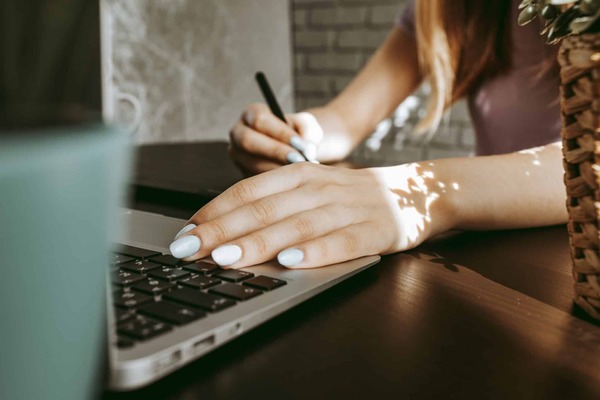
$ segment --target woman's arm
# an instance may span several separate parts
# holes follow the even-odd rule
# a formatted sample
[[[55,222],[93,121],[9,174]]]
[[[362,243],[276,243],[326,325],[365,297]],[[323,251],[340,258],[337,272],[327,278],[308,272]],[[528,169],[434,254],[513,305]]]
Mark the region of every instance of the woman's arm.
[[[438,174],[437,180],[446,183],[446,187],[450,189],[448,200],[453,211],[453,228],[468,230],[522,228],[567,223],[568,216],[565,204],[566,192],[563,181],[561,142],[504,155],[439,160],[434,162],[423,162],[424,168],[432,168],[433,175]]]
[[[392,167],[354,170],[303,163],[284,167],[248,179],[236,184],[196,213],[189,223],[188,231],[171,245],[173,255],[180,258],[197,259],[211,255],[216,262],[225,267],[240,268],[277,258],[283,266],[294,268],[313,268],[367,255],[392,253],[413,248],[432,236],[453,229],[497,229],[530,227],[563,223],[567,221],[562,173],[560,145],[556,144],[506,155],[426,161]]]
[[[373,131],[376,125],[391,114],[398,105],[416,89],[422,79],[419,73],[417,50],[415,40],[396,26],[390,33],[385,41],[366,65],[348,86],[340,94],[324,107],[308,110],[320,123],[325,133],[323,141],[319,147],[319,159],[325,161],[338,161],[344,158]]]
[[[563,181],[561,142],[556,142],[548,145],[503,155],[441,159],[391,167],[374,169],[386,187],[403,198],[410,199],[410,203],[416,205],[422,220],[421,224],[407,224],[404,229],[409,229],[422,225],[423,237],[415,233],[414,243],[418,243],[438,233],[453,229],[466,230],[486,230],[523,228],[567,223],[568,217],[565,205],[566,193]],[[399,203],[401,208],[406,207]]]
[[[304,112],[287,115],[289,126],[277,119],[264,104],[249,105],[230,132],[231,145],[230,154],[236,163],[244,169],[254,173],[266,171],[292,162],[296,156],[294,148],[291,144],[292,140],[304,139],[307,146],[312,142],[319,142],[318,157],[320,161],[329,162],[345,158],[357,144],[372,132],[377,123],[389,115],[418,85],[421,79],[419,75],[416,45],[413,39],[396,26],[390,33],[385,41],[367,64],[345,90],[327,105]]]

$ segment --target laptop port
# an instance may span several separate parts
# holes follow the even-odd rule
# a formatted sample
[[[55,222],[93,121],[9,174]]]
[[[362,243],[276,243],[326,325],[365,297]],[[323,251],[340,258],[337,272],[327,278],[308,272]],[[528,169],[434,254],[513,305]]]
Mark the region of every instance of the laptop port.
[[[194,343],[192,347],[192,353],[193,355],[197,355],[203,353],[209,349],[214,345],[215,341],[215,336],[213,335]]]
[[[159,360],[154,363],[154,372],[157,373],[163,370],[168,369],[177,364],[182,358],[182,353],[179,349],[173,353]]]

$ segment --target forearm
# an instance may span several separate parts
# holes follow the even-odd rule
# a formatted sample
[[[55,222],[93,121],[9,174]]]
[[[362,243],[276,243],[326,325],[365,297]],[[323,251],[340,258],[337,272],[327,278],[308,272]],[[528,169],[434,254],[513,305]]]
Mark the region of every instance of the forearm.
[[[563,180],[562,158],[560,144],[556,143],[535,149],[503,155],[481,157],[446,159],[416,163],[387,169],[384,174],[387,186],[392,189],[402,185],[403,175],[412,174],[410,180],[428,205],[421,207],[421,213],[426,215],[425,222],[428,237],[452,229],[474,230],[524,228],[565,223],[568,219],[565,203],[565,191]]]
[[[455,227],[459,229],[500,229],[523,228],[567,223],[568,217],[565,205],[566,193],[564,186],[561,147],[560,142],[550,145],[515,153],[504,155],[466,159],[464,164],[460,164],[440,165],[444,179],[451,181],[455,175],[457,186],[452,207],[455,211]]]
[[[363,140],[371,133],[379,122],[390,115],[397,106],[416,89],[421,79],[418,68],[417,53],[415,41],[398,28],[394,28],[386,40],[367,64],[345,89],[341,93],[325,106],[307,110],[316,117],[324,131],[324,138],[319,147],[319,159],[324,162],[342,160]]]

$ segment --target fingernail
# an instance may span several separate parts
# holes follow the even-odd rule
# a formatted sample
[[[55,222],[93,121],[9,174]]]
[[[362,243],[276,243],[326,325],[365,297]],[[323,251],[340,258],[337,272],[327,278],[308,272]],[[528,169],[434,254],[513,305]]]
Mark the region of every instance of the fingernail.
[[[312,143],[308,143],[306,149],[305,151],[304,149],[304,153],[310,161],[316,160],[317,158],[317,148],[316,144]]]
[[[305,152],[305,151],[307,147],[307,142],[299,136],[293,136],[290,140],[290,145],[300,152]]]
[[[200,250],[201,244],[199,238],[193,235],[189,235],[178,239],[173,242],[170,246],[170,251],[173,256],[180,259],[189,257],[195,254]]]
[[[228,266],[234,264],[239,261],[242,255],[242,251],[240,247],[235,245],[224,245],[226,246],[221,246],[213,250],[211,254],[213,259],[218,265],[223,266]]]
[[[248,126],[252,126],[254,122],[254,114],[252,111],[248,110],[246,112],[245,110],[243,117],[244,121]]]
[[[287,154],[287,159],[288,163],[292,164],[297,163],[304,162],[307,160],[299,153],[294,151]]]
[[[176,240],[182,235],[190,231],[196,227],[196,225],[194,224],[188,224],[175,235],[174,240]]]
[[[296,248],[290,248],[280,252],[277,257],[278,262],[283,266],[288,267],[293,267],[299,265],[304,259],[304,253],[300,250]]]

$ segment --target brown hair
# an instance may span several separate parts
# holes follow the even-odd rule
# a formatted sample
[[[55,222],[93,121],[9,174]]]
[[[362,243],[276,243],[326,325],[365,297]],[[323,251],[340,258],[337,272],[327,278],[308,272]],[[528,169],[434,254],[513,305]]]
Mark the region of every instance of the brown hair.
[[[416,28],[420,66],[424,77],[428,78],[431,84],[432,92],[427,115],[421,124],[422,128],[437,127],[445,111],[453,102],[470,93],[485,79],[503,72],[511,66],[511,42],[509,24],[511,0],[417,0],[416,9]]]

